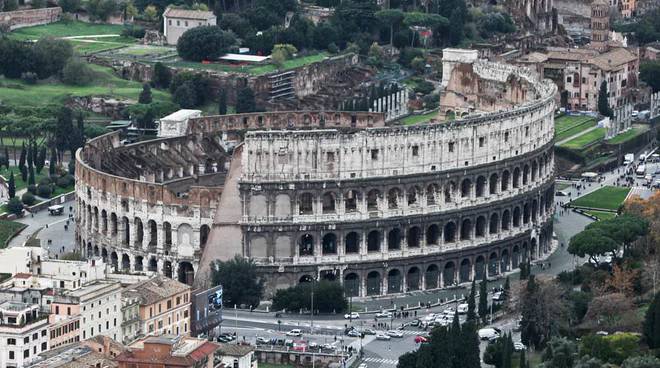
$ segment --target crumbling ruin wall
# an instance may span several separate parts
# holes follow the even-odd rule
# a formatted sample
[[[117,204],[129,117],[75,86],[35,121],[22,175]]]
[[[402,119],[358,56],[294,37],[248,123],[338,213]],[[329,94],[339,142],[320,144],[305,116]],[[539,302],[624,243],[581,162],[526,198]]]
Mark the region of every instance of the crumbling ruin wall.
[[[50,8],[21,10],[6,12],[0,12],[0,27],[7,27],[11,30],[37,25],[48,24],[59,20],[63,10],[59,7],[52,7]]]

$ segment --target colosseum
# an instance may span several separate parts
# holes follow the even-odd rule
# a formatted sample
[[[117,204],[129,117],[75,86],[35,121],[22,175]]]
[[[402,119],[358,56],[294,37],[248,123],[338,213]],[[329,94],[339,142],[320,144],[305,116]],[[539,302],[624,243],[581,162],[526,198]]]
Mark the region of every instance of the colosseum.
[[[365,297],[441,288],[510,271],[524,260],[537,258],[549,251],[552,232],[554,170],[553,166],[554,102],[556,86],[527,69],[478,60],[476,51],[448,49],[444,52],[440,116],[445,116],[427,124],[406,126],[386,122],[382,113],[326,111],[272,112],[201,117],[198,111],[183,110],[161,120],[159,138],[124,146],[117,131],[89,141],[76,155],[77,192],[76,239],[85,255],[102,256],[119,272],[155,272],[200,285],[208,284],[210,262],[240,255],[255,260],[266,280],[267,292],[315,279],[340,280],[348,296]]]

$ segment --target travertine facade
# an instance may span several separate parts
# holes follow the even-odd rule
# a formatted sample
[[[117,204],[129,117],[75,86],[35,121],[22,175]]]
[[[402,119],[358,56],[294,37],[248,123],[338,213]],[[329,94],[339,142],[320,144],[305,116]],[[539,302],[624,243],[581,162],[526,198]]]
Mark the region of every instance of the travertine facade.
[[[107,256],[116,267],[132,272],[157,271],[187,281],[194,271],[196,284],[209,282],[209,262],[238,254],[256,260],[266,278],[268,291],[317,278],[341,280],[350,296],[368,296],[437,288],[509,271],[525,259],[547,252],[552,234],[553,190],[553,119],[555,86],[526,69],[474,60],[472,64],[457,62],[450,74],[459,73],[499,89],[514,81],[525,88],[507,96],[507,111],[481,108],[465,119],[419,126],[385,126],[383,113],[367,113],[295,111],[187,118],[185,135],[122,146],[114,133],[95,139],[77,153],[78,237],[84,252]],[[470,84],[452,83],[456,76],[450,75],[447,90],[452,96],[465,95],[474,100]]]

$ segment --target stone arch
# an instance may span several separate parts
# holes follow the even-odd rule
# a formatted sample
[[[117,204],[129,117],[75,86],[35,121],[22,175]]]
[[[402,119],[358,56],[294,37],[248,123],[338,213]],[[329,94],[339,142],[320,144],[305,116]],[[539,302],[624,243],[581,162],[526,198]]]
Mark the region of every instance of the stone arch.
[[[400,229],[398,228],[394,228],[389,231],[387,237],[388,235],[387,243],[388,241],[388,250],[400,250],[401,248],[401,238],[402,238]]]
[[[148,271],[153,272],[157,272],[158,270],[158,262],[155,256],[150,257],[150,258],[148,262]]]
[[[470,240],[472,236],[472,232],[473,226],[471,219],[467,218],[463,220],[461,224],[460,235],[460,240]]]
[[[332,192],[325,192],[322,197],[322,212],[325,214],[331,214],[336,212],[336,194]]]
[[[475,266],[474,264],[475,274],[475,279],[478,280],[482,280],[485,278],[486,274],[485,258],[483,256],[479,255],[475,260]]]
[[[170,223],[166,221],[167,222],[163,222],[164,242],[165,247],[166,251],[170,251],[172,244],[172,227]]]
[[[323,236],[322,241],[322,252],[324,255],[327,254],[336,254],[337,252],[337,236],[333,233],[328,233]]]
[[[344,288],[345,296],[350,297],[360,297],[360,278],[358,274],[354,272],[351,272],[344,275]]]
[[[455,222],[451,221],[444,225],[444,242],[447,243],[454,242],[456,239],[456,227]]]
[[[436,205],[437,203],[436,196],[438,192],[438,187],[436,184],[432,183],[427,186],[426,195],[426,201],[428,206]]]
[[[344,196],[344,209],[346,213],[356,212],[358,207],[358,202],[360,198],[360,193],[354,190],[349,190]]]
[[[450,181],[446,183],[444,190],[444,199],[445,203],[451,203],[454,197],[454,193],[456,188],[456,186],[455,182],[451,181]]]
[[[396,269],[391,269],[387,275],[387,293],[389,294],[398,293],[402,292],[402,276],[400,270]]]
[[[425,287],[427,290],[430,289],[434,289],[438,288],[438,281],[439,269],[437,265],[433,264],[432,264],[427,267],[427,268],[425,272]]]
[[[127,247],[130,243],[130,222],[128,218],[129,217],[124,216],[122,217],[123,231],[122,244]]]
[[[505,210],[504,210],[502,214],[501,227],[502,230],[510,230],[511,224],[511,214],[509,210],[507,209]]]
[[[135,217],[134,221],[136,238],[135,239],[135,244],[136,248],[140,248],[142,245],[144,238],[144,233],[143,224],[140,218],[139,217]]]
[[[497,174],[495,173],[494,173],[490,176],[489,183],[489,195],[493,195],[497,194],[498,180],[499,178]]]
[[[108,252],[106,248],[104,246],[101,250],[101,256],[104,262],[108,262]]]
[[[454,285],[456,280],[455,279],[455,266],[453,261],[450,261],[445,264],[443,271],[443,286],[446,287]]]
[[[427,228],[426,233],[426,244],[429,245],[437,245],[439,244],[440,232],[439,226],[435,224],[432,224]]]
[[[520,253],[519,246],[517,245],[515,245],[512,250],[511,264],[513,269],[514,269],[518,268],[520,260]]]
[[[531,180],[532,182],[536,181],[538,175],[539,167],[536,160],[535,159],[532,163],[531,170]]]
[[[488,267],[488,276],[490,277],[495,276],[499,274],[498,260],[498,256],[496,252],[492,252],[489,256]]]
[[[513,211],[513,226],[515,227],[519,227],[521,224],[521,211],[519,207],[517,206],[516,206]]]
[[[93,250],[91,242],[88,242],[86,248],[86,255],[87,257],[91,257],[93,254]]]
[[[206,245],[210,232],[210,228],[208,225],[204,224],[200,226],[199,236],[200,236],[199,242],[201,250],[202,248],[203,250]]]
[[[407,195],[407,204],[410,206],[418,205],[419,203],[418,198],[418,194],[422,191],[416,186],[410,186],[412,187],[408,188]]]
[[[484,216],[479,216],[476,221],[475,232],[475,236],[478,237],[484,237],[486,234],[487,229],[486,228],[487,224],[486,217]]]
[[[513,188],[519,188],[520,184],[520,169],[517,167],[516,167],[513,172]]]
[[[249,197],[249,216],[256,218],[264,218],[268,216],[268,212],[267,199],[265,195],[261,194],[254,194]]]
[[[530,260],[529,257],[529,246],[526,240],[522,245],[521,258],[521,263],[526,263]]]
[[[497,234],[498,232],[499,219],[499,215],[497,213],[493,213],[490,217],[489,224],[489,234]]]
[[[264,259],[268,257],[268,240],[263,236],[258,234],[251,237],[249,244],[249,251],[250,257],[254,258],[259,259],[259,258]]]
[[[381,196],[380,191],[376,189],[373,189],[368,192],[367,197],[367,210],[372,211],[378,210],[378,203],[379,199]]]
[[[123,255],[122,253],[121,266],[121,270],[125,272],[129,271],[130,269],[130,258],[128,254],[124,253]]]
[[[192,248],[193,238],[193,231],[192,226],[186,223],[183,223],[178,226],[177,231],[177,244],[179,248],[178,250],[180,254],[184,247]]]
[[[465,258],[461,262],[459,270],[459,283],[463,283],[471,281],[470,276],[471,278],[471,263],[469,259]]]
[[[418,226],[414,226],[408,229],[407,240],[407,244],[409,248],[416,248],[420,247],[421,230]]]
[[[500,269],[502,273],[508,272],[509,270],[509,266],[510,262],[509,253],[507,249],[503,249],[501,252],[500,257]]]
[[[477,179],[476,184],[476,188],[475,192],[476,197],[481,197],[485,196],[486,182],[486,178],[483,176],[479,176]]]
[[[157,243],[157,225],[155,221],[150,219],[147,223],[149,234],[149,247],[151,248],[156,247]]]
[[[367,240],[367,251],[370,252],[376,252],[380,251],[381,247],[381,235],[380,231],[376,230],[372,230],[372,231],[368,233]]]
[[[367,287],[366,294],[368,296],[377,295],[381,295],[381,274],[377,271],[372,271],[367,274],[366,287]]]
[[[530,256],[531,260],[535,260],[537,258],[538,254],[538,247],[537,240],[536,238],[532,238],[531,240],[530,251]]]
[[[530,215],[531,215],[530,211],[530,207],[528,202],[525,202],[523,206],[523,224],[528,224],[530,221]]]
[[[313,202],[314,198],[312,194],[307,192],[301,194],[298,201],[299,210],[299,214],[302,215],[306,215],[313,214]]]
[[[97,257],[100,255],[99,250],[98,244],[97,246],[96,244],[93,248],[93,255]]]
[[[535,198],[532,202],[531,211],[531,219],[533,223],[536,223],[538,219],[538,202]]]
[[[530,172],[530,168],[529,165],[525,164],[523,168],[522,179],[522,185],[527,185],[529,181]]]
[[[413,266],[409,269],[407,273],[406,280],[407,291],[415,291],[420,289],[421,283],[421,275],[420,271],[418,267]]]
[[[345,254],[359,253],[360,243],[360,237],[358,233],[353,231],[347,234],[345,238]]]
[[[314,245],[315,247],[314,236],[311,234],[308,233],[304,234],[300,237],[298,247],[299,245],[299,256],[310,256],[314,254]]]
[[[509,187],[510,177],[510,173],[508,170],[504,170],[502,173],[501,186],[500,185],[502,193],[503,192],[507,191]]]
[[[171,261],[165,261],[163,267],[163,274],[165,277],[172,278],[173,274],[173,270],[172,263]]]
[[[469,178],[465,178],[461,183],[461,197],[464,198],[469,198],[471,195],[472,186],[472,182]]]
[[[143,271],[143,256],[136,256],[135,258],[134,265],[134,269],[136,272],[140,272]]]
[[[275,218],[286,218],[290,217],[292,213],[291,208],[291,197],[287,194],[281,193],[276,195],[275,200]]]
[[[103,234],[106,234],[108,229],[108,220],[107,213],[105,209],[104,208],[101,212],[101,230]]]
[[[401,196],[401,192],[399,188],[395,187],[389,190],[387,196],[388,209],[395,209],[399,208],[399,199]]]

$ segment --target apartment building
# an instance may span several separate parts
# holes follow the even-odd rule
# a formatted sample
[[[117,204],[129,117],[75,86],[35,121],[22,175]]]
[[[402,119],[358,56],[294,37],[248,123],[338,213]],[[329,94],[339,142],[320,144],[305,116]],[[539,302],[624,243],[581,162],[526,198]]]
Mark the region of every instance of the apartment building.
[[[154,367],[209,368],[214,368],[214,354],[219,347],[216,343],[210,342],[204,339],[167,335],[161,336],[150,336],[131,345],[129,349],[115,358],[119,368],[128,368],[145,366]]]
[[[40,311],[39,305],[10,301],[5,301],[0,303],[0,368],[19,368],[24,367],[32,363],[40,353],[45,352],[49,349],[48,324],[47,314]]]

